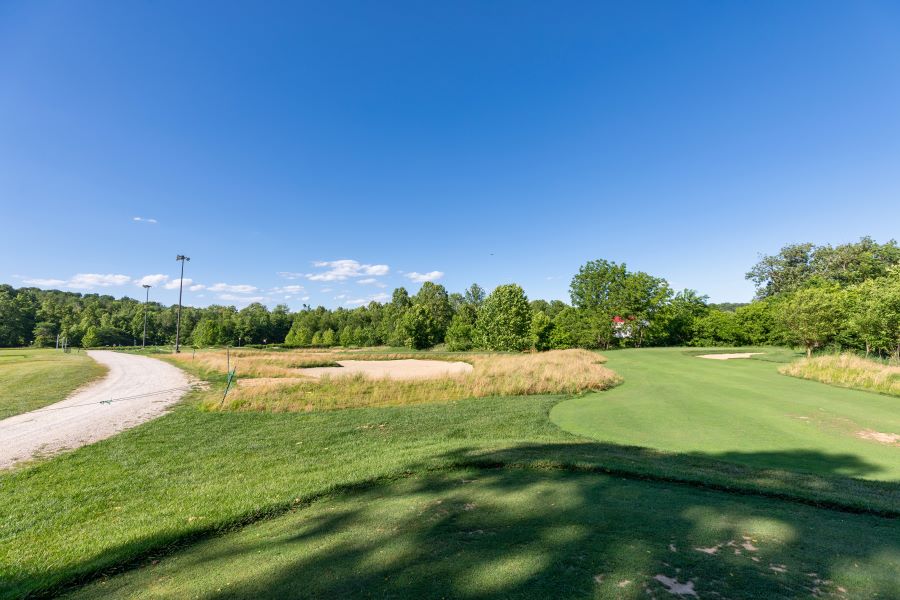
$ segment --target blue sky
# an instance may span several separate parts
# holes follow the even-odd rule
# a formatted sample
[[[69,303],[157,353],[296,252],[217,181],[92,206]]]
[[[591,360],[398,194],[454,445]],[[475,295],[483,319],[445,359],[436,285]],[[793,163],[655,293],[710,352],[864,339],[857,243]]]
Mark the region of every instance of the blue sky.
[[[0,282],[140,297],[138,282],[149,275],[158,301],[175,302],[176,253],[188,254],[186,303],[265,303],[352,305],[431,278],[458,292],[474,281],[487,288],[518,281],[532,298],[566,299],[569,279],[586,260],[605,257],[666,278],[675,288],[692,287],[718,301],[748,301],[753,288],[742,276],[758,257],[792,241],[845,242],[869,234],[881,242],[897,236],[900,211],[900,4],[872,2],[445,3],[11,2],[0,3]]]

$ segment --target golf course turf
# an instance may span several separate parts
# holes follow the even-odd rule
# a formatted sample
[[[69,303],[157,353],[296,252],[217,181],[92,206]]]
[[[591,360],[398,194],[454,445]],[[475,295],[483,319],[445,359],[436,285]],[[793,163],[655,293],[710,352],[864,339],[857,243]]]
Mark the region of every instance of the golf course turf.
[[[571,399],[560,396],[489,398],[405,406],[299,413],[209,412],[201,409],[205,394],[198,391],[171,414],[75,452],[0,475],[0,598],[70,592],[90,597],[184,597],[310,596],[547,597],[548,590],[561,597],[669,597],[667,591],[689,585],[701,597],[712,591],[727,597],[795,597],[819,592],[837,597],[890,597],[900,595],[900,490],[882,457],[851,454],[836,462],[827,441],[800,456],[798,447],[753,451],[739,445],[740,436],[720,436],[721,446],[672,453],[597,441],[559,429],[550,419],[564,405],[585,400],[602,406],[644,369],[663,387],[676,360],[705,372],[708,366],[731,369],[737,361],[707,361],[680,350],[610,352],[608,365],[626,378],[623,387]],[[752,378],[766,377],[763,368],[800,389],[838,389],[777,374],[777,364],[760,361]],[[725,417],[718,426],[741,430]],[[673,378],[673,387],[696,386]]]
[[[0,349],[0,419],[37,409],[62,400],[76,389],[106,373],[106,368],[93,361],[86,353],[77,349],[70,353],[64,353],[50,349],[28,349]]]
[[[784,469],[900,482],[900,447],[865,438],[864,432],[900,433],[900,405],[895,397],[831,386],[782,375],[770,359],[784,358],[784,351],[758,350],[766,353],[749,359],[711,360],[697,357],[701,352],[673,347],[609,352],[607,366],[623,376],[625,383],[599,396],[587,395],[557,404],[550,413],[552,421],[567,431],[600,441],[710,457],[757,467]]]

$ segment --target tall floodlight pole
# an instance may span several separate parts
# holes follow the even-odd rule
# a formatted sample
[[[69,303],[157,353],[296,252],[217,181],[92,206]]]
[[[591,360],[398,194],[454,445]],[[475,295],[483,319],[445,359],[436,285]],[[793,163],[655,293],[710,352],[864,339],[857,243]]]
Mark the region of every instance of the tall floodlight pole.
[[[147,306],[149,299],[149,290],[151,286],[147,284],[142,284],[146,291],[146,294],[144,308],[143,330],[142,345],[142,349],[144,349],[146,340],[147,324]]]
[[[183,255],[177,255],[176,260],[181,262],[181,274],[179,286],[179,298],[176,325],[176,336],[175,353],[180,353],[180,321],[182,304],[182,300],[184,265],[185,261],[190,261],[190,258]]]

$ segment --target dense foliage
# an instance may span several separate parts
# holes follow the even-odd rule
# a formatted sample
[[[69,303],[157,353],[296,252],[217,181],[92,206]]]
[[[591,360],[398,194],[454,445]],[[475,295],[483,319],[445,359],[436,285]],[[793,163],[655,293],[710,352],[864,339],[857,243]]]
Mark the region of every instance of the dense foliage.
[[[182,315],[183,343],[196,346],[278,344],[294,347],[364,346],[387,345],[422,349],[444,344],[447,350],[489,349],[510,351],[633,346],[798,345],[810,353],[821,348],[852,349],[888,356],[900,354],[900,248],[893,240],[881,245],[866,237],[858,242],[836,246],[788,245],[776,256],[764,256],[746,276],[757,284],[757,299],[748,304],[711,304],[695,290],[673,291],[665,280],[604,259],[584,264],[570,282],[570,305],[560,301],[529,300],[519,285],[500,285],[489,294],[475,283],[462,293],[450,293],[441,285],[426,281],[414,296],[402,287],[395,290],[389,303],[372,302],[356,309],[308,307],[293,313],[283,304],[271,310],[257,302],[242,309],[215,305],[204,308],[184,307]],[[24,288],[18,290],[4,284],[0,288],[0,346],[53,346],[57,335],[67,336],[70,344],[92,346],[140,344],[145,306],[135,299]],[[176,307],[150,303],[147,308],[147,344],[170,344],[175,338]]]

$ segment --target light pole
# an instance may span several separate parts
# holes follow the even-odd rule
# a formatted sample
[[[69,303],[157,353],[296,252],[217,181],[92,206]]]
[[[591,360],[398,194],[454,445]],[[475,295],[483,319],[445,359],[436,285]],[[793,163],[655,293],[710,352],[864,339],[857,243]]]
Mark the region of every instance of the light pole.
[[[177,255],[176,260],[181,262],[181,274],[179,286],[179,298],[177,315],[176,326],[176,336],[175,353],[180,353],[180,322],[182,303],[183,277],[184,271],[184,264],[186,261],[190,261],[190,258],[183,255]]]
[[[151,286],[148,284],[143,284],[142,287],[144,287],[146,291],[146,297],[145,297],[143,326],[142,349],[146,348],[145,347],[147,327],[147,306],[149,298],[149,290]]]

